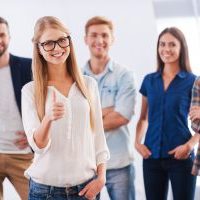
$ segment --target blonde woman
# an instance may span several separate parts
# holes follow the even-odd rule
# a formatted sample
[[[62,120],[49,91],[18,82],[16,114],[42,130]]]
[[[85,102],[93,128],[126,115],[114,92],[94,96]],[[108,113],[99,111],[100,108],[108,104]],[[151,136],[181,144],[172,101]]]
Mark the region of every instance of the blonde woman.
[[[99,199],[99,194],[105,183],[105,166],[106,162],[109,158],[109,152],[105,140],[101,116],[102,116],[97,84],[92,78],[82,76],[76,62],[72,41],[68,30],[58,18],[47,16],[39,19],[36,23],[34,30],[33,45],[34,43],[32,68],[33,72],[33,81],[24,86],[22,90],[22,110],[23,122],[28,141],[35,153],[34,163],[26,170],[25,175],[30,178],[29,200],[42,200],[49,199],[64,200]]]

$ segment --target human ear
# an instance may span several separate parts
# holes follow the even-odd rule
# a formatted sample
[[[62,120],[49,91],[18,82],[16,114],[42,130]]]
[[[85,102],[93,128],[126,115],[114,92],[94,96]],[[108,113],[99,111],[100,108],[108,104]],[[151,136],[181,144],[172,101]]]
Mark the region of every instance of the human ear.
[[[86,46],[88,43],[87,39],[87,35],[86,36],[85,34],[84,39]]]

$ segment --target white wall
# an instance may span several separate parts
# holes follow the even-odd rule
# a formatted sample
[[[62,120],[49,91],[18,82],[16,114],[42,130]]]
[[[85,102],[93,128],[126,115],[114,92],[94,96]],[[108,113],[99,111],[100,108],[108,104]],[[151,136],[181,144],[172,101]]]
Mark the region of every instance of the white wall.
[[[144,75],[155,69],[155,47],[157,34],[156,31],[156,24],[151,0],[126,0],[122,1],[110,0],[86,0],[82,1],[75,0],[71,1],[67,0],[59,0],[55,1],[51,0],[19,0],[7,0],[1,2],[0,11],[0,15],[8,20],[10,25],[12,41],[11,39],[10,50],[11,52],[18,55],[31,57],[32,53],[32,47],[31,40],[33,33],[33,27],[36,20],[40,17],[46,15],[53,15],[59,17],[64,21],[71,31],[72,38],[76,48],[78,63],[83,66],[89,55],[83,39],[84,33],[84,25],[87,19],[95,15],[103,15],[113,20],[115,27],[115,43],[111,51],[111,56],[119,62],[134,70],[137,80],[138,89]],[[145,200],[144,195],[141,169],[142,171],[141,160],[135,151],[136,180],[135,185],[136,186],[137,200]],[[136,107],[136,114],[130,126],[132,134],[135,135],[135,125],[140,109],[140,96],[138,93],[138,101]],[[6,196],[11,190],[7,189]],[[107,199],[105,194],[103,200]],[[11,198],[6,199],[10,200]]]

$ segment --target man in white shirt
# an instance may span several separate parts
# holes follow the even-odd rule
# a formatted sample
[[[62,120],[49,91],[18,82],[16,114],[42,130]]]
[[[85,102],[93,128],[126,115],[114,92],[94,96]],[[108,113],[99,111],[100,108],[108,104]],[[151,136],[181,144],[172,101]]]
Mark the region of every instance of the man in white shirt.
[[[25,169],[29,166],[32,160],[33,156],[31,149],[28,144],[27,139],[23,127],[21,117],[21,89],[27,82],[31,81],[31,59],[19,57],[10,54],[8,50],[10,39],[9,29],[8,22],[4,18],[0,17],[0,81],[1,79],[0,96],[0,200],[4,199],[3,198],[3,181],[7,178],[12,184],[16,190],[22,200],[27,200],[28,188],[28,180],[24,177],[24,173]]]
[[[85,27],[85,41],[88,46],[90,53],[90,58],[83,70],[84,74],[91,76],[97,80],[101,101],[103,122],[106,139],[110,153],[110,159],[107,164],[106,179],[106,187],[111,200],[135,200],[134,181],[134,168],[132,163],[133,161],[133,149],[130,134],[127,126],[133,116],[135,104],[136,92],[133,75],[130,71],[111,59],[109,55],[109,50],[114,41],[113,32],[113,25],[111,21],[101,16],[97,16],[88,20]]]

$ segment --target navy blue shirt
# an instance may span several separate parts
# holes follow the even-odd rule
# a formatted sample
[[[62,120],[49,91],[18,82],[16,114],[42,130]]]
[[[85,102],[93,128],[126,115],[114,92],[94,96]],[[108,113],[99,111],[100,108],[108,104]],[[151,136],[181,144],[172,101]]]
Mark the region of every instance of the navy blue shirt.
[[[184,71],[180,71],[175,77],[170,84],[166,91],[164,90],[164,86],[161,72],[157,72],[146,75],[141,86],[140,93],[147,98],[148,104],[148,127],[146,135],[144,144],[150,149],[152,153],[151,158],[165,158],[172,157],[167,153],[176,147],[185,143],[191,138],[191,134],[188,127],[188,115],[190,104],[192,87],[195,80],[195,75]]]

